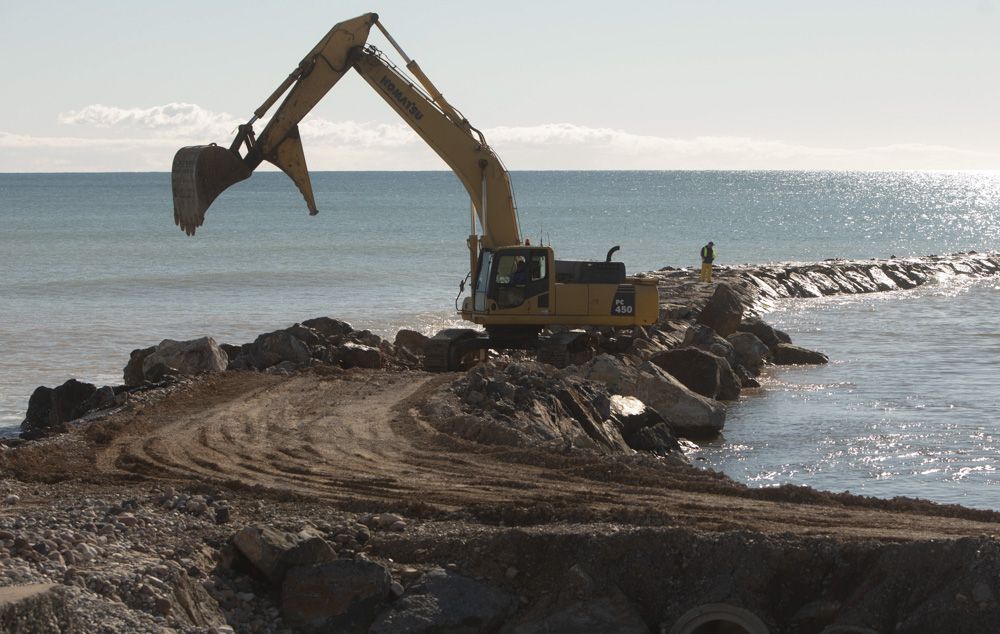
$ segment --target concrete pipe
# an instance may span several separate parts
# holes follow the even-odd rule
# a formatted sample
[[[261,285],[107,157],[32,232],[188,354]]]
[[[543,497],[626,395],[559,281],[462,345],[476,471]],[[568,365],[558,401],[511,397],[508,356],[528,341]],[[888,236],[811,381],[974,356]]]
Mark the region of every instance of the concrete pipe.
[[[721,603],[714,603],[695,607],[684,614],[669,630],[669,634],[770,634],[767,626],[753,613],[743,608]]]

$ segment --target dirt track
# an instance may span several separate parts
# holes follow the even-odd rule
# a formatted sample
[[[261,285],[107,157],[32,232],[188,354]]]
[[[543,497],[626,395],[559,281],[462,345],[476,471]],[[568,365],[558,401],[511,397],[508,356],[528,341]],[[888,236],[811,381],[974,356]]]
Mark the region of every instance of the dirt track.
[[[686,527],[701,530],[750,530],[763,533],[908,540],[991,534],[1000,529],[1000,514],[910,501],[884,501],[815,492],[794,487],[753,491],[716,474],[659,464],[652,460],[479,445],[436,432],[419,412],[426,399],[441,398],[452,376],[409,372],[357,371],[324,375],[305,373],[289,377],[250,373],[230,373],[195,383],[147,406],[124,410],[85,430],[51,441],[20,448],[7,465],[24,479],[76,479],[102,485],[138,480],[162,480],[182,484],[209,483],[278,499],[291,496],[329,501],[348,509],[402,507],[431,514],[471,517],[483,522],[525,523],[609,521],[618,523]]]

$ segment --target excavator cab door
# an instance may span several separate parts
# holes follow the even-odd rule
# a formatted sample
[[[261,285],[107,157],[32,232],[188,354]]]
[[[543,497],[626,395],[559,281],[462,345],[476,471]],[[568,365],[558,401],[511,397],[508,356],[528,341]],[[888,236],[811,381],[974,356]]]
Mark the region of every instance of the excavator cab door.
[[[490,312],[494,309],[510,309],[519,307],[530,299],[535,298],[538,308],[547,309],[549,305],[550,288],[551,250],[547,248],[516,247],[499,249],[495,251],[484,251],[481,257],[474,304],[476,312]]]

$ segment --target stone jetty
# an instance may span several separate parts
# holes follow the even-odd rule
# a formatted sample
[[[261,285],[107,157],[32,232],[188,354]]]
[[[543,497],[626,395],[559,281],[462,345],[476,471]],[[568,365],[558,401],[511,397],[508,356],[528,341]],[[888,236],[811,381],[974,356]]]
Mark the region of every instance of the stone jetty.
[[[717,267],[715,284],[699,283],[696,271],[665,269],[644,274],[658,280],[662,308],[658,324],[625,332],[593,330],[582,337],[569,366],[557,368],[522,354],[499,354],[461,373],[435,375],[420,371],[424,335],[404,329],[392,342],[329,317],[308,320],[235,346],[210,338],[164,342],[131,352],[123,370],[123,385],[98,387],[75,379],[32,394],[24,440],[0,445],[0,632],[384,633],[733,632],[740,634],[1000,631],[1000,513],[909,499],[882,500],[793,486],[754,490],[690,464],[691,443],[723,432],[726,408],[772,363],[824,363],[823,352],[804,350],[760,318],[775,299],[910,289],[948,276],[988,276],[1000,273],[1000,257],[971,253],[920,258]]]

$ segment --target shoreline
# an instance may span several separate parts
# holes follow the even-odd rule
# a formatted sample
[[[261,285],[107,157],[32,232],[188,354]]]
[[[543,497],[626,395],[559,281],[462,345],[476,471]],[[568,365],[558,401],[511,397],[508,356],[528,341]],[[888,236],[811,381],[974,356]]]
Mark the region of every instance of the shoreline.
[[[408,366],[397,337],[389,369],[322,367],[229,371],[198,379],[182,378],[145,391],[90,424],[0,453],[4,502],[0,516],[0,586],[55,584],[0,608],[0,624],[13,613],[27,629],[44,614],[75,612],[79,628],[103,622],[110,631],[322,631],[335,623],[346,631],[395,631],[410,622],[455,632],[469,618],[483,631],[600,630],[669,631],[708,613],[715,623],[773,631],[979,631],[1000,625],[1000,513],[902,498],[883,500],[789,485],[753,490],[722,475],[685,466],[661,434],[659,453],[629,450],[639,440],[626,430],[656,430],[658,423],[617,412],[618,430],[601,428],[599,381],[611,363],[600,354],[574,370],[546,370],[527,360],[505,358],[460,375],[429,375]],[[717,268],[717,275],[754,313],[770,299],[832,289],[843,273],[839,292],[878,287],[876,268],[898,286],[937,273],[979,275],[1000,273],[1000,258],[967,254],[939,258]],[[715,291],[693,281],[694,271],[663,270],[649,273],[661,282],[661,325],[629,343],[648,359],[678,344]],[[343,598],[349,610],[295,603],[296,588],[331,588],[347,573],[373,575],[376,594]],[[616,367],[618,392],[631,381],[665,381],[638,363]],[[531,407],[549,424],[528,426],[516,408]],[[476,596],[475,609],[452,599],[457,593]],[[364,334],[353,336],[375,350],[382,344]],[[419,611],[432,596],[435,610]],[[907,273],[896,282],[886,270]]]

